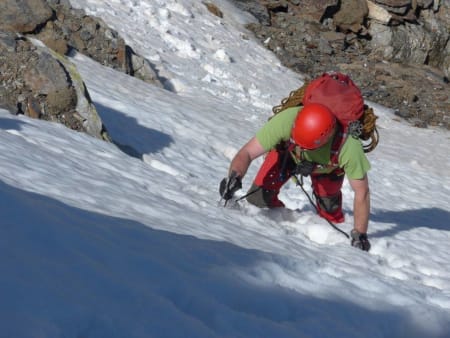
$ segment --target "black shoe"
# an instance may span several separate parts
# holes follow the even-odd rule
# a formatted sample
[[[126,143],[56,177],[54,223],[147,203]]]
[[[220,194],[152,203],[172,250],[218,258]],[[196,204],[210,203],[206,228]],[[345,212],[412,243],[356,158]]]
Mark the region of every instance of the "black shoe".
[[[351,232],[351,236],[352,240],[351,241],[351,245],[364,251],[369,251],[371,247],[371,245],[368,239],[367,234],[360,233],[356,230],[354,228]]]

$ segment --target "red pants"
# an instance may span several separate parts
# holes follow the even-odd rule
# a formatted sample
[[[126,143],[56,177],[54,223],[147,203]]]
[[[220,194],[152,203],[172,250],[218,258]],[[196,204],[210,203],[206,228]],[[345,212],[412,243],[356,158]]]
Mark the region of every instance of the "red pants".
[[[289,153],[286,158],[284,151],[272,150],[267,155],[254,180],[252,187],[249,191],[256,191],[247,197],[248,201],[256,206],[272,208],[279,207],[283,207],[284,203],[277,198],[281,188],[291,176],[291,171],[294,166],[293,161]],[[312,174],[311,177],[313,192],[316,199],[316,207],[319,215],[335,223],[339,223],[344,221],[344,216],[342,210],[342,196],[341,189],[343,182],[344,176],[341,169],[337,169],[329,174]]]

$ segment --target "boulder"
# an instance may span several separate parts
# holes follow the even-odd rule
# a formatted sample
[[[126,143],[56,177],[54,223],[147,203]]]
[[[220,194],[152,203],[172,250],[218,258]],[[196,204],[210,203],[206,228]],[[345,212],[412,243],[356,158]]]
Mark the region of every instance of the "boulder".
[[[159,87],[163,86],[152,66],[146,59],[136,54],[115,31],[107,26],[101,19],[89,16],[82,10],[72,8],[69,0],[1,0],[0,5],[0,84],[0,105],[15,114],[25,114],[32,117],[61,123],[72,129],[85,132],[95,137],[110,140],[80,75],[73,64],[64,56],[75,50],[88,56],[101,64],[140,78]]]
[[[295,16],[303,19],[312,21],[317,22],[322,22],[325,18],[330,17],[338,10],[340,1],[336,0],[299,0],[295,1],[290,1],[290,11],[295,14]]]
[[[389,13],[386,9],[381,6],[378,5],[371,1],[367,1],[368,11],[368,18],[376,21],[381,23],[385,25],[389,24],[392,18],[392,14]]]
[[[0,36],[0,53],[3,61],[0,65],[0,82],[4,84],[0,89],[0,96],[2,100],[2,105],[15,114],[24,114],[32,117],[61,123],[74,130],[85,132],[94,137],[107,140],[108,136],[81,80],[81,76],[76,72],[76,68],[63,56],[50,49],[38,40],[30,39],[15,33],[3,32]]]
[[[342,0],[341,5],[339,9],[333,18],[335,24],[340,30],[345,32],[350,31],[356,33],[362,32],[364,22],[369,12],[368,6],[366,0]]]
[[[52,18],[53,12],[51,8],[45,0],[23,0],[19,1],[15,0],[2,0],[0,3],[0,30],[23,33],[33,32],[38,27],[43,25]]]

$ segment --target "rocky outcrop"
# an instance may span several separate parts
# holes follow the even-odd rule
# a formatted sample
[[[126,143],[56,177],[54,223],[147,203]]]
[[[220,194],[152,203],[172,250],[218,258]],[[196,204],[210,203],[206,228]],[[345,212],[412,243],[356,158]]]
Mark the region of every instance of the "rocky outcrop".
[[[52,10],[45,0],[22,1],[10,0],[3,0],[0,4],[0,13],[1,18],[0,23],[0,30],[6,31],[23,33],[32,32],[39,28],[44,23],[51,19],[53,15],[53,11]]]
[[[86,15],[83,10],[72,8],[68,0],[3,0],[0,4],[0,31],[5,31],[21,33],[25,36],[32,36],[42,41],[50,48],[62,55],[67,55],[70,50],[74,49],[102,64],[134,76],[138,76],[145,81],[161,86],[157,76],[150,63],[140,56],[134,53],[131,47],[127,46],[117,32],[111,29],[100,19]]]
[[[0,105],[15,114],[25,114],[32,117],[61,123],[72,129],[85,132],[93,136],[110,140],[92,102],[85,86],[75,67],[65,56],[74,50],[86,55],[102,64],[131,75],[158,86],[163,87],[157,75],[148,61],[134,52],[115,31],[109,28],[102,20],[88,16],[81,10],[72,8],[68,0],[1,0],[0,5],[0,84]]]
[[[108,136],[96,111],[87,93],[85,86],[75,68],[67,59],[48,48],[38,40],[32,40],[10,32],[0,32],[0,83],[0,95],[2,106],[15,113],[22,114],[32,117],[61,123],[74,130],[86,132],[92,136],[107,140]]]
[[[450,129],[450,87],[449,83],[450,67],[450,3],[446,1],[426,0],[292,0],[279,1],[270,0],[232,0],[238,7],[251,13],[258,19],[259,23],[251,23],[248,27],[262,43],[276,54],[285,66],[314,78],[326,71],[335,70],[347,72],[361,87],[366,98],[394,109],[399,116],[406,118],[418,126],[436,125]]]

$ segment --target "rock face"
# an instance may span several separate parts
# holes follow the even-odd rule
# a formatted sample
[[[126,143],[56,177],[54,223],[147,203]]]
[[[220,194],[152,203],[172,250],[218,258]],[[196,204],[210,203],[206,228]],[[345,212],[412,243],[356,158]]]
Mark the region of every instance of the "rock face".
[[[41,24],[50,20],[53,14],[52,10],[45,0],[22,1],[12,0],[3,0],[0,4],[1,21],[0,22],[0,30],[24,33],[33,31],[38,28]]]
[[[0,96],[2,105],[12,112],[24,114],[32,117],[61,123],[72,129],[85,132],[97,138],[108,139],[107,135],[93,104],[85,94],[87,92],[82,81],[76,81],[81,77],[76,71],[75,67],[66,59],[39,42],[22,37],[10,32],[1,32],[0,37],[0,80],[2,84],[0,88]]]
[[[361,88],[366,98],[394,109],[399,116],[406,118],[418,126],[436,125],[450,129],[450,87],[449,83],[450,67],[450,1],[418,0],[313,0],[232,0],[239,7],[253,14],[260,21],[247,26],[263,44],[277,55],[283,64],[292,69],[312,77],[331,70],[347,72]]]
[[[25,114],[31,117],[59,122],[74,130],[86,132],[92,136],[110,140],[91,100],[80,75],[64,55],[75,49],[102,64],[162,87],[157,75],[148,61],[135,53],[114,30],[110,29],[102,20],[85,15],[84,11],[72,8],[68,0],[1,0],[0,8],[0,105],[15,114]]]
[[[433,0],[231,0],[240,8],[253,14],[259,22],[248,26],[267,48],[273,51],[284,65],[313,78],[326,71],[335,70],[347,72],[361,88],[367,99],[395,109],[397,114],[419,126],[438,125],[450,129],[450,1]],[[15,114],[22,113],[37,118],[60,122],[73,129],[86,132],[96,137],[109,139],[80,76],[64,56],[72,50],[77,50],[100,63],[162,87],[157,75],[149,62],[134,52],[115,31],[106,26],[102,20],[88,16],[82,11],[71,7],[69,0],[1,0],[0,8],[0,105]],[[219,16],[223,14],[217,6],[210,4],[208,8]]]

